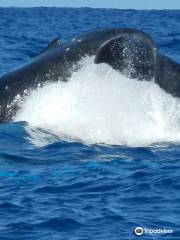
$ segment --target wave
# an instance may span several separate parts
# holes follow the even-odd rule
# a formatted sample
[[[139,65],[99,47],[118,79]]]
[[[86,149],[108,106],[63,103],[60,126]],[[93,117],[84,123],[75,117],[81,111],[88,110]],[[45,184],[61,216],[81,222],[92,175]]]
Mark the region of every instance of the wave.
[[[27,121],[31,126],[46,129],[66,140],[76,140],[88,143],[102,143],[116,145],[142,146],[162,142],[180,142],[180,100],[173,97],[165,92],[157,85],[152,81],[139,81],[125,77],[105,64],[93,64],[94,57],[86,57],[80,61],[81,67],[77,72],[74,72],[68,82],[47,83],[43,88],[33,90],[30,95],[25,98],[20,109],[15,116],[14,121]]]

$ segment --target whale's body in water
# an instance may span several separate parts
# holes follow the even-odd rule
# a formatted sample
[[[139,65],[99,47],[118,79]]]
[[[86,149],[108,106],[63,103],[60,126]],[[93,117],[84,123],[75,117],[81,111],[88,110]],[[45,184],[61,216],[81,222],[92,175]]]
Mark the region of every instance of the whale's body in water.
[[[179,64],[159,52],[154,42],[146,33],[132,29],[109,29],[100,31],[89,33],[73,39],[65,43],[61,44],[58,38],[52,41],[44,51],[42,52],[29,63],[18,69],[5,75],[0,78],[0,121],[10,121],[17,110],[16,99],[25,95],[30,90],[41,86],[48,81],[56,81],[60,80],[65,81],[70,77],[72,72],[78,69],[78,63],[81,58],[85,56],[95,56],[95,64],[106,63],[116,70],[129,77],[141,80],[154,81],[167,92],[176,97],[180,97],[180,68]]]

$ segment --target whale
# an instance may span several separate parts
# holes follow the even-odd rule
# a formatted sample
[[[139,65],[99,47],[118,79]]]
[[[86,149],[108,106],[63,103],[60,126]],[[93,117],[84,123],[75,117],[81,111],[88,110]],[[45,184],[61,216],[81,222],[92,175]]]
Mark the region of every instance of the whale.
[[[37,88],[43,87],[46,82],[68,81],[72,73],[80,68],[79,62],[83,57],[90,56],[94,56],[94,64],[100,64],[102,63],[110,65],[113,69],[130,78],[142,81],[153,81],[168,93],[175,97],[180,97],[180,65],[170,58],[159,51],[156,44],[148,34],[139,30],[127,28],[123,28],[119,29],[107,29],[86,33],[76,37],[62,44],[60,39],[56,38],[51,41],[46,48],[42,51],[29,62],[21,67],[14,70],[9,73],[5,74],[0,77],[0,122],[7,122],[12,121],[13,117],[19,108],[19,101],[31,91]]]

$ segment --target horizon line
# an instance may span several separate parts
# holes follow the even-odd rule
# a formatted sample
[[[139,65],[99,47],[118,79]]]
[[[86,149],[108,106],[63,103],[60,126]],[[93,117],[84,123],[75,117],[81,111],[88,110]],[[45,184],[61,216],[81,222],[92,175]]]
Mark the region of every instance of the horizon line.
[[[75,7],[59,6],[40,6],[42,5],[38,6],[15,6],[11,5],[9,6],[0,6],[0,8],[70,8],[70,9],[74,8],[76,9],[81,8],[98,9],[105,9],[122,10],[126,10],[147,11],[156,10],[154,11],[170,10],[180,10],[180,8],[177,9],[173,8],[151,8],[147,9],[143,8],[115,8],[111,7],[113,8],[105,7],[94,7],[90,6],[92,7],[86,6],[88,7],[84,6],[80,7],[73,6]]]

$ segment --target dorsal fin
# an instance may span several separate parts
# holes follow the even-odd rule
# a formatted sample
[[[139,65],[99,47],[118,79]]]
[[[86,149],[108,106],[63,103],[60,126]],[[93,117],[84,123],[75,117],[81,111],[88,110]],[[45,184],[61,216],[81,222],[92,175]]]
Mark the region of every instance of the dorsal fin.
[[[51,49],[60,45],[60,41],[59,37],[57,37],[54,39],[48,44],[47,49]]]
[[[60,44],[60,39],[57,37],[51,41],[48,45],[41,53],[43,53],[51,49],[58,47]]]

